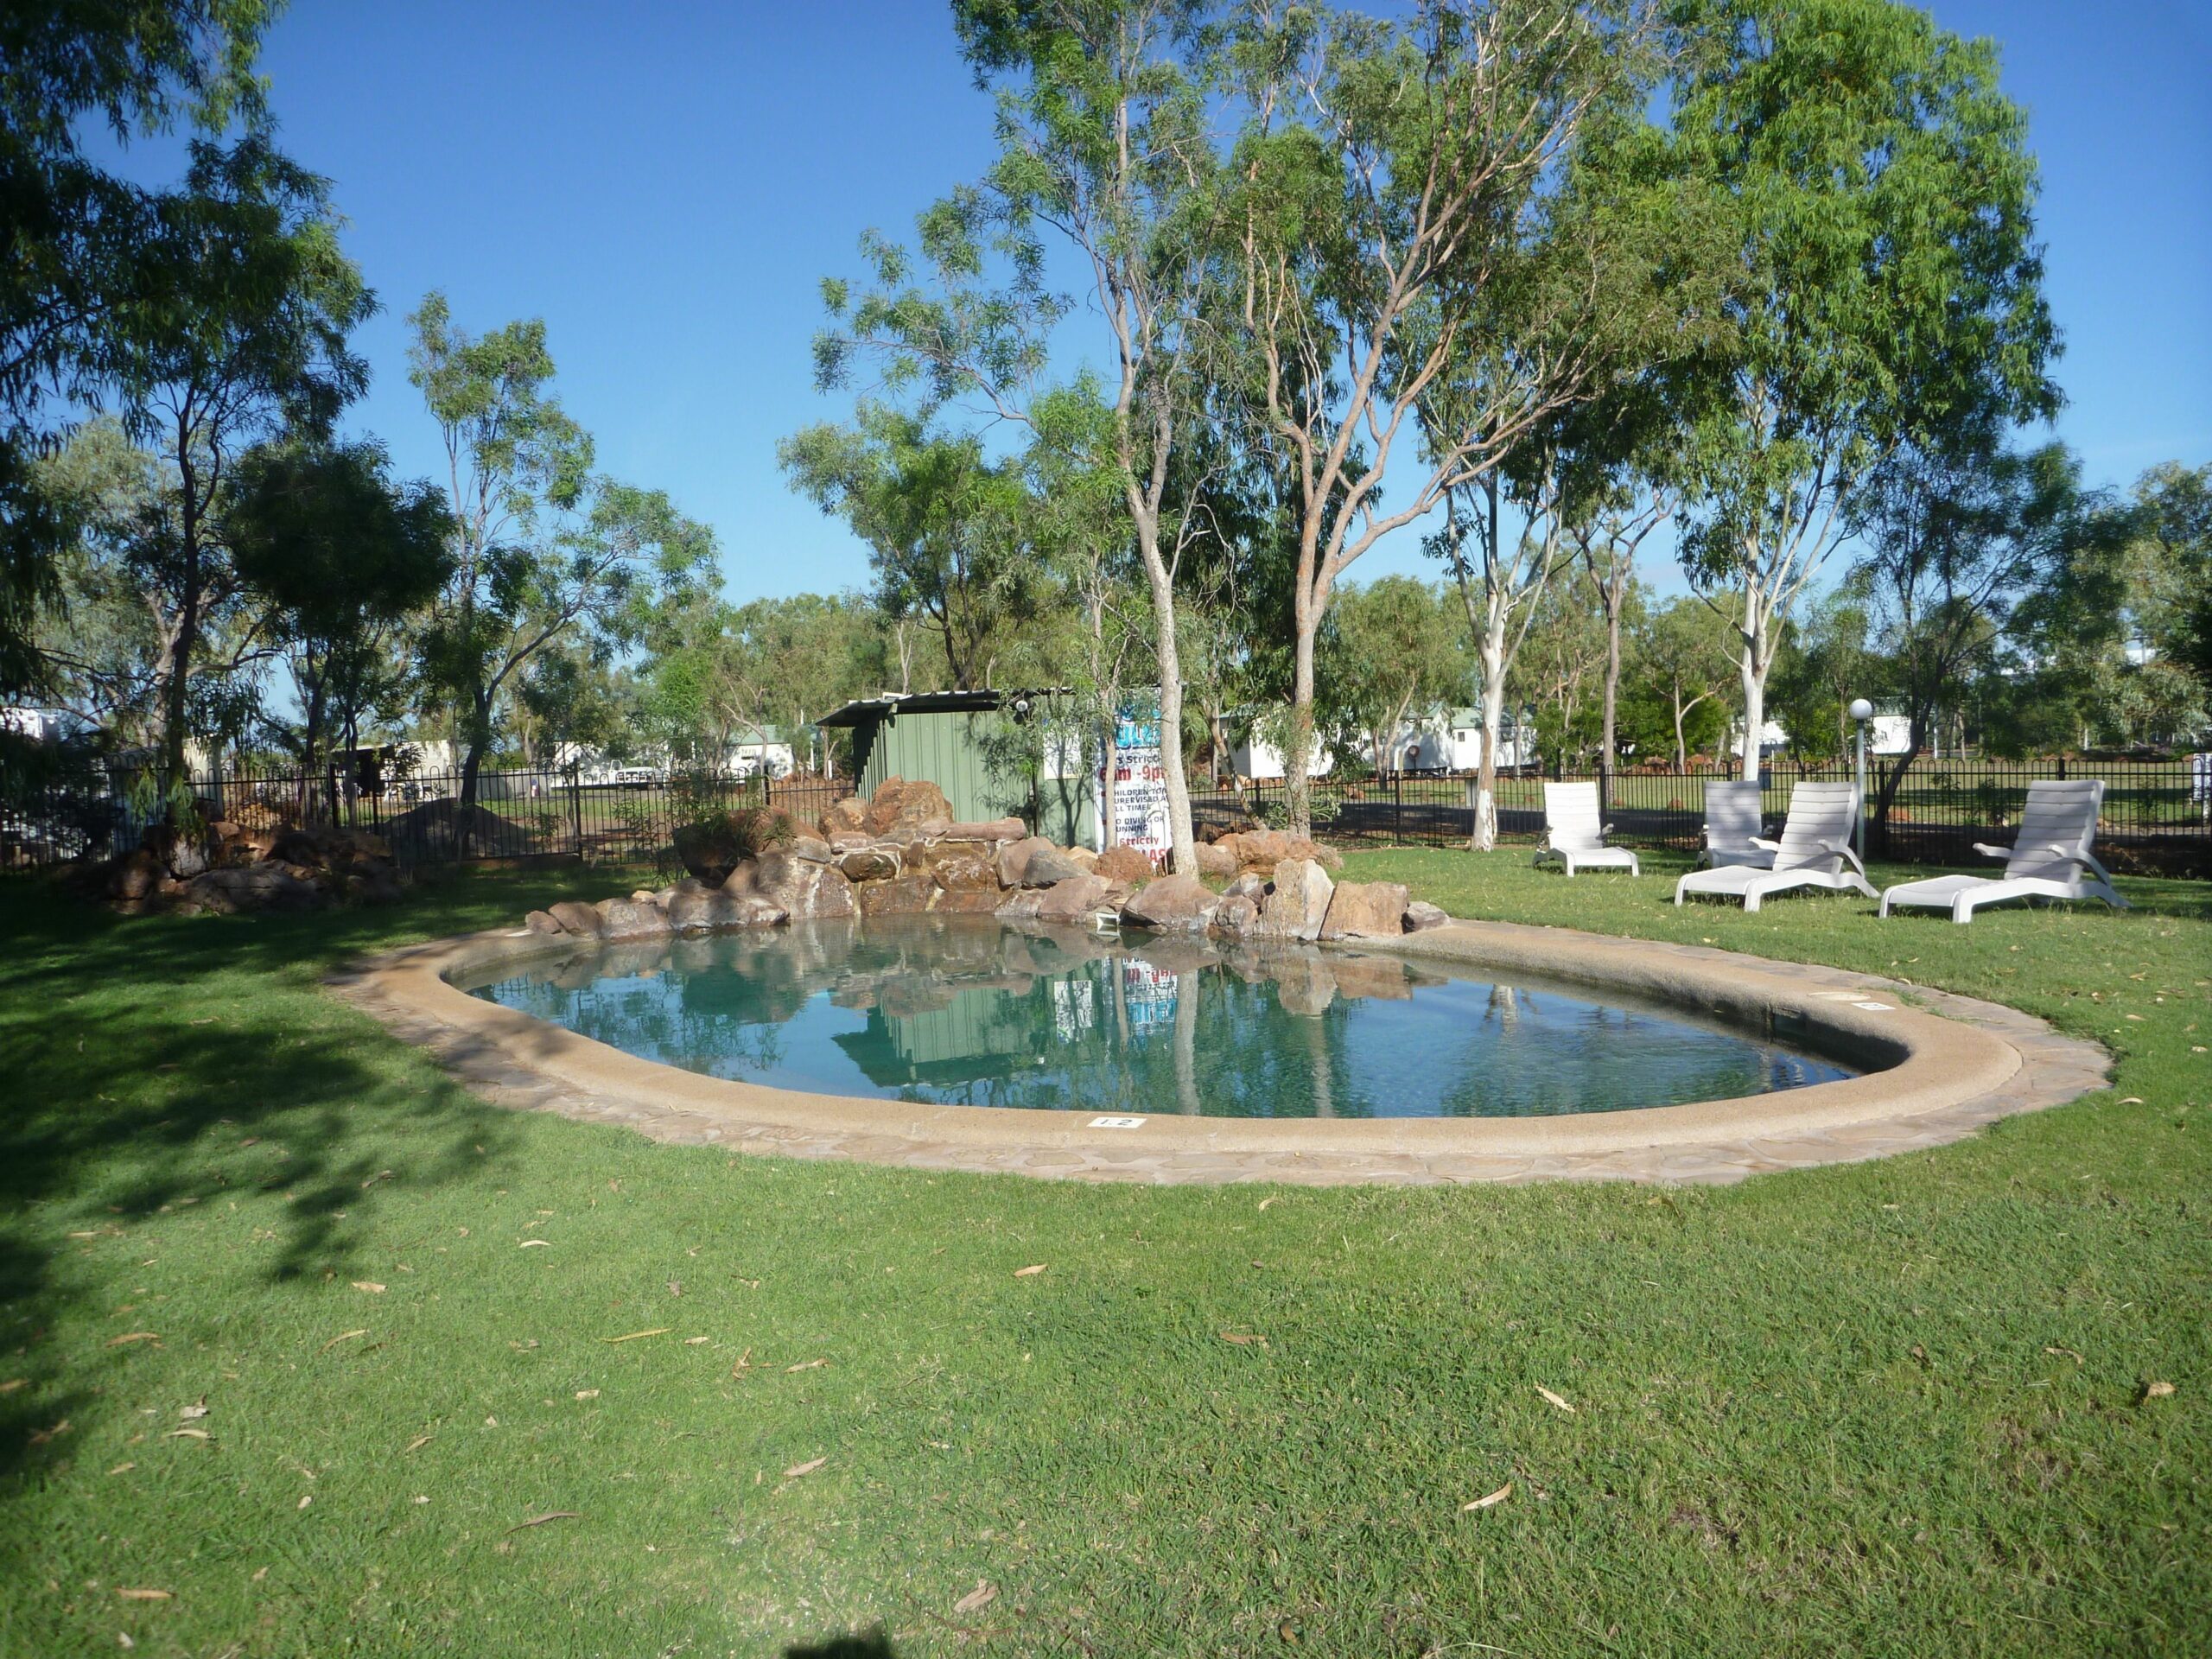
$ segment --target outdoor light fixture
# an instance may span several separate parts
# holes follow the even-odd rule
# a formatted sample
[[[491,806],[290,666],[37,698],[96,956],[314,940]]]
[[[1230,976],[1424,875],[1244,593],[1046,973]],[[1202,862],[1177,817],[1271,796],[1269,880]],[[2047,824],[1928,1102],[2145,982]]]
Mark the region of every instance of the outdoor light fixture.
[[[1866,853],[1866,728],[1874,713],[1873,703],[1861,696],[1852,701],[1847,711],[1857,724],[1856,766],[1859,807],[1856,826],[1857,851],[1863,866]]]
[[[1017,696],[1012,702],[1011,708],[1014,718],[1018,722],[1027,721],[1032,707],[1031,700],[1026,696]]]

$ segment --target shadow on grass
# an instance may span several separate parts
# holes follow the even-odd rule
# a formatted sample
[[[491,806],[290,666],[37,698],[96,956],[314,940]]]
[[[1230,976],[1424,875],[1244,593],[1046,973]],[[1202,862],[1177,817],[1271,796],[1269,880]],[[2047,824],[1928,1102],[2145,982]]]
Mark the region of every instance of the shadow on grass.
[[[791,1646],[785,1649],[785,1659],[897,1659],[897,1651],[887,1635],[880,1628],[859,1634],[832,1637],[821,1643]]]
[[[331,964],[401,942],[511,922],[528,905],[577,885],[573,873],[563,880],[460,880],[427,888],[397,909],[210,919],[124,918],[30,880],[0,884],[0,1350],[19,1351],[0,1402],[0,1478],[10,1473],[53,1424],[96,1409],[83,1369],[45,1338],[109,1288],[69,1268],[69,1255],[81,1241],[200,1204],[259,1196],[277,1240],[265,1272],[275,1281],[349,1273],[387,1193],[479,1176],[512,1147],[513,1118],[473,1097],[357,1017],[311,1000]]]

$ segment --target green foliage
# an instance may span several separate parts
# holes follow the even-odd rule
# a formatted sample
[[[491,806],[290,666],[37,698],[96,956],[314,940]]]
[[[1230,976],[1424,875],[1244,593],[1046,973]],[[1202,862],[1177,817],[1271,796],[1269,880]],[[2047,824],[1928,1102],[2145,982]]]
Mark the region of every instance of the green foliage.
[[[1405,576],[1387,576],[1363,588],[1348,586],[1338,596],[1320,650],[1318,702],[1325,725],[1362,738],[1360,758],[1364,764],[1388,771],[1397,763],[1391,747],[1409,717],[1425,716],[1436,706],[1463,702],[1469,693],[1471,664],[1459,601],[1446,588]]]

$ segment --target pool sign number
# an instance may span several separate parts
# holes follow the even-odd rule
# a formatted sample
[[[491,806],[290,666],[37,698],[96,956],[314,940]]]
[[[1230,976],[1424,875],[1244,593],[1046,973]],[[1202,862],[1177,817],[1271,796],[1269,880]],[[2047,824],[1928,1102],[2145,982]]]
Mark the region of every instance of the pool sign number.
[[[1147,1120],[1141,1116],[1104,1116],[1093,1118],[1088,1127],[1095,1128],[1132,1129],[1141,1127]]]

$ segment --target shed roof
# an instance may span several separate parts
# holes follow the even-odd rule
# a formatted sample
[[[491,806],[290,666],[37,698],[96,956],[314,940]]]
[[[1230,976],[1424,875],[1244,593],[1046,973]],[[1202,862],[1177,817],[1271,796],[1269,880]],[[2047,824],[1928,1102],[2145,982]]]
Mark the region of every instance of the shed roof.
[[[815,724],[825,728],[855,727],[870,721],[894,718],[902,714],[995,711],[1014,698],[1063,696],[1071,690],[1065,687],[1042,687],[945,691],[906,694],[882,693],[873,698],[857,699],[820,718]]]

